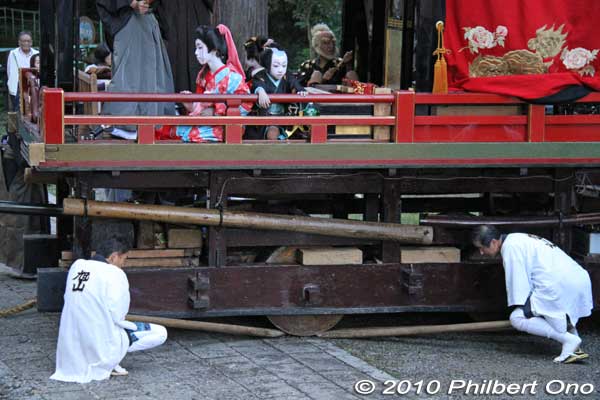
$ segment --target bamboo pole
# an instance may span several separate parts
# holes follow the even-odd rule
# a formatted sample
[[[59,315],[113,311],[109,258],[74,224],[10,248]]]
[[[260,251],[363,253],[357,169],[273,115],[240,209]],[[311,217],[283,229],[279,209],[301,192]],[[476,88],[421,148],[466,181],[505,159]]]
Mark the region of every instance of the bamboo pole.
[[[380,337],[403,336],[415,336],[429,334],[463,332],[473,332],[490,331],[510,329],[511,327],[510,321],[491,321],[487,322],[467,323],[458,324],[442,325],[411,326],[393,327],[358,328],[352,329],[342,329],[329,331],[317,334],[317,336],[325,338],[363,338]]]
[[[285,336],[284,332],[278,330],[272,329],[237,325],[197,321],[158,317],[135,315],[127,315],[126,320],[131,321],[153,323],[172,328],[220,333],[235,335],[241,335],[257,337],[269,337],[271,338]]]
[[[397,241],[401,243],[418,244],[431,244],[433,236],[433,229],[427,226],[409,225],[323,218],[318,218],[290,215],[266,214],[246,212],[221,211],[214,209],[188,208],[171,206],[85,201],[80,199],[68,198],[63,200],[63,209],[65,214],[70,215],[127,219],[174,223],[231,227],[256,229],[290,231],[333,236]]]

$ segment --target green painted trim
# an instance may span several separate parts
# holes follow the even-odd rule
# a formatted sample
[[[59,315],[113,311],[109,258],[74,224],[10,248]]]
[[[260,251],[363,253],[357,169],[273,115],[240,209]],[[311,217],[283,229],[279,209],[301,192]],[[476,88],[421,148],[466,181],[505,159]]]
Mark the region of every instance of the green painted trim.
[[[572,164],[600,165],[600,142],[584,143],[425,143],[403,144],[372,143],[280,144],[159,144],[149,145],[127,144],[112,145],[106,144],[71,144],[47,146],[46,157],[47,162],[125,162],[129,161],[144,162],[158,162],[173,161],[179,163],[186,161],[221,162],[235,162],[239,164],[233,167],[261,166],[262,161],[274,162],[301,161],[306,163],[297,168],[310,168],[312,160],[322,168],[328,162],[339,168],[350,167],[361,167],[360,161],[367,161],[362,167],[387,166],[398,166],[398,161],[414,162],[429,165],[427,160],[436,161],[443,160],[454,166],[462,160],[462,166],[469,167],[468,160],[475,160],[472,166],[481,166],[489,159],[491,165],[524,165],[530,163],[542,162],[546,159],[551,160],[546,164]],[[180,165],[171,169],[190,169]],[[262,166],[266,168],[281,168],[281,166]],[[352,165],[343,165],[344,162],[352,162]],[[192,169],[204,169],[196,165]],[[435,166],[445,166],[443,162]],[[576,159],[585,161],[566,161]]]

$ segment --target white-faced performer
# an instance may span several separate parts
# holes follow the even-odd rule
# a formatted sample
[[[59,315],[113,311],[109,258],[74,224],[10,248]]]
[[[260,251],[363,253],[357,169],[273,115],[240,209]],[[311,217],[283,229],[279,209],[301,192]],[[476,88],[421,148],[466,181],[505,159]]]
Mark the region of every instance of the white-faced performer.
[[[553,360],[556,362],[568,363],[589,357],[578,348],[582,341],[576,329],[576,325],[579,319],[590,315],[593,305],[591,283],[588,273],[556,245],[547,240],[531,234],[514,233],[503,236],[494,226],[482,225],[473,230],[472,241],[483,255],[496,256],[500,251],[505,272],[506,288],[509,306],[516,306],[510,317],[511,324],[515,329],[555,340],[562,344],[561,354]]]
[[[270,102],[269,94],[281,94],[296,93],[305,97],[307,93],[304,87],[298,83],[298,81],[288,76],[287,70],[288,62],[288,58],[286,52],[280,48],[278,44],[272,43],[270,48],[265,48],[260,57],[260,63],[266,72],[259,72],[255,74],[252,80],[252,85],[256,94],[258,94],[258,107],[257,114],[260,116],[281,116],[289,114],[289,105]],[[265,126],[262,133],[258,137],[271,140],[282,139],[288,139],[284,127],[274,126]]]
[[[56,356],[56,371],[49,379],[70,382],[86,383],[95,380],[104,380],[113,375],[127,375],[127,371],[119,365],[126,353],[153,348],[164,343],[167,337],[167,330],[161,325],[125,321],[130,303],[129,284],[126,276],[121,268],[125,262],[129,248],[127,241],[122,236],[113,236],[105,239],[96,247],[96,255],[90,260],[79,259],[71,266],[67,277],[63,308],[60,322]]]

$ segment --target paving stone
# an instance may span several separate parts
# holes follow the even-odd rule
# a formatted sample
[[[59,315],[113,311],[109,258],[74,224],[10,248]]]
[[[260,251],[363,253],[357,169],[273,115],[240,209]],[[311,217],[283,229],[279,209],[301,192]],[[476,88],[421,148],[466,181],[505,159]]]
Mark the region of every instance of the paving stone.
[[[329,400],[327,399],[335,400],[340,399],[345,400],[350,399],[355,400],[359,398],[358,396],[349,391],[344,390],[329,381],[328,383],[315,385],[316,384],[306,383],[297,385],[297,389],[311,398],[321,400]]]
[[[275,348],[280,350],[285,353],[289,354],[302,353],[318,353],[322,352],[322,350],[310,343],[305,341],[301,338],[293,337],[285,337],[281,338],[264,340],[264,342]]]
[[[140,399],[146,399],[151,398],[150,396],[154,395],[153,391],[145,386],[136,387],[131,384],[130,383],[129,387],[124,387],[119,389],[111,388],[110,390],[105,388],[101,387],[94,389],[88,391],[97,398],[104,399],[112,399],[116,397],[126,397]],[[164,397],[163,395],[162,399],[175,399],[186,398],[184,397]]]
[[[55,365],[48,357],[40,357],[33,356],[26,358],[16,358],[2,361],[14,372],[23,376],[30,376],[37,375],[40,373],[47,373],[50,371],[54,371]]]
[[[320,383],[324,383],[328,381],[324,376],[315,372],[306,366],[297,363],[295,364],[285,364],[277,365],[277,367],[267,369],[275,375],[289,383],[306,383],[308,382],[316,384]]]
[[[262,376],[255,379],[244,381],[236,379],[240,384],[260,398],[274,397],[278,398],[288,396],[300,396],[302,393],[282,380],[276,377],[269,378]]]
[[[207,344],[193,345],[188,348],[191,352],[200,358],[220,358],[240,355],[235,350],[222,343],[205,343]]]
[[[70,391],[49,393],[45,393],[42,395],[44,400],[78,400],[96,398],[100,398],[86,390],[78,390],[76,391]]]
[[[214,367],[218,367],[222,365],[226,365],[233,362],[237,362],[242,363],[249,360],[245,357],[238,354],[238,355],[222,357],[208,358],[202,359],[203,362],[210,366]]]
[[[320,352],[322,353],[308,353],[304,354],[298,353],[292,356],[299,361],[313,370],[317,371],[320,370],[336,370],[340,371],[349,370],[350,368],[347,364],[330,355],[326,353]]]

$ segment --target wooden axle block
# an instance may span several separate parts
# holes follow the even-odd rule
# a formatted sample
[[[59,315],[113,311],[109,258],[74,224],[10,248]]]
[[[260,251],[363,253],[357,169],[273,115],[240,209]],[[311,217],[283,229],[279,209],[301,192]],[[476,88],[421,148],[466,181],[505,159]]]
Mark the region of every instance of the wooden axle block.
[[[298,258],[298,262],[303,265],[337,265],[358,264],[362,264],[362,251],[357,248],[304,248],[298,250],[297,256]]]
[[[401,247],[400,252],[400,262],[404,264],[417,263],[456,263],[460,262],[460,249],[453,247],[422,246],[424,247]]]
[[[202,233],[200,229],[170,229],[168,232],[168,248],[202,248]]]

